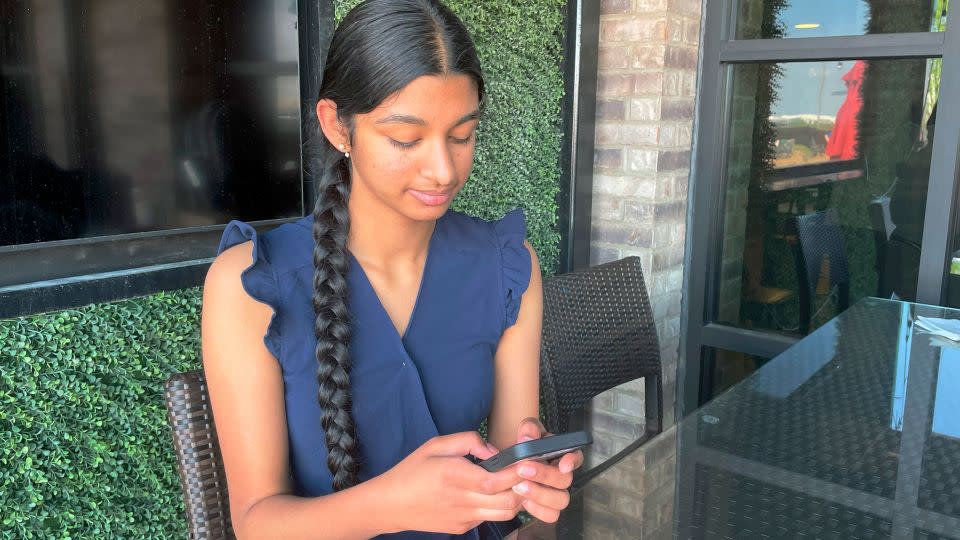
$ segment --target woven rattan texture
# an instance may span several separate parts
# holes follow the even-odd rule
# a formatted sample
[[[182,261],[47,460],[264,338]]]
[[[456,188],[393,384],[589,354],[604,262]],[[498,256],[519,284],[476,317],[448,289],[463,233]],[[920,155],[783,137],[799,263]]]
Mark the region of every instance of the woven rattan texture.
[[[205,379],[202,370],[172,375],[166,382],[165,389],[168,420],[171,427],[188,524],[188,534],[190,539],[213,539],[234,538],[230,517],[227,485]]]
[[[661,360],[656,329],[638,257],[630,257],[584,270],[550,277],[544,281],[544,315],[541,357],[541,384],[546,427],[554,432],[567,432],[571,415],[580,413],[587,402],[600,393],[624,383],[643,377],[654,377],[657,382],[655,418],[648,418],[648,425],[653,421],[658,431],[662,422]]]
[[[701,445],[754,461],[891,499],[895,496],[902,432],[891,428],[890,414],[894,389],[898,335],[894,332],[875,332],[870,328],[898,328],[899,309],[865,309],[857,305],[810,336],[799,346],[785,351],[767,373],[777,375],[776,380],[766,380],[760,377],[740,385],[715,400],[709,407],[715,423],[698,423],[698,438]],[[815,365],[824,359],[830,360],[815,370],[804,370],[805,363]],[[789,389],[791,379],[797,387],[777,395],[777,389]]]
[[[821,267],[825,258],[829,259],[829,272],[830,286],[850,283],[850,278],[846,250],[842,232],[839,225],[836,210],[831,209],[797,217],[797,229],[801,253],[806,272],[804,285],[808,293],[813,297],[821,271]]]
[[[893,523],[887,519],[822,499],[711,467],[698,464],[696,472],[694,507],[690,529],[678,531],[681,538],[782,538],[859,539],[890,538]]]
[[[931,434],[926,442],[926,447],[923,458],[923,464],[918,501],[918,507],[930,510],[950,516],[960,518],[960,486],[957,481],[960,476],[960,441],[954,438]]]

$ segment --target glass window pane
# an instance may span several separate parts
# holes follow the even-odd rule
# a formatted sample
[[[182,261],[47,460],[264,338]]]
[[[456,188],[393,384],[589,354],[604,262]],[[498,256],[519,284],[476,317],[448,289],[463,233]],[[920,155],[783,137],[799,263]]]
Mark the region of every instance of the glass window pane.
[[[736,39],[762,39],[795,38],[914,32],[940,32],[945,30],[948,0],[878,0],[867,2],[860,0],[805,0],[797,2],[788,2],[784,0],[740,0],[737,4],[737,16]]]
[[[804,335],[864,296],[915,298],[940,75],[940,59],[892,60],[746,64],[731,66],[729,144],[727,156],[722,258],[715,317],[719,322],[745,327]]]
[[[701,404],[708,402],[739,382],[764,365],[770,359],[718,348],[704,347],[702,370],[701,375],[702,379],[700,391],[701,397]]]
[[[234,218],[254,220],[302,216],[297,16],[296,1],[259,0],[234,4],[223,0],[132,0],[105,2],[14,2],[0,10],[0,44],[0,155],[0,246],[219,224]]]

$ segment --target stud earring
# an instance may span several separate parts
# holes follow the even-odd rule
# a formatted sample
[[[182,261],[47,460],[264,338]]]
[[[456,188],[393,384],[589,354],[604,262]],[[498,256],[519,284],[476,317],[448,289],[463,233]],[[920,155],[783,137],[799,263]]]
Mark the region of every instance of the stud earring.
[[[348,160],[350,157],[350,152],[345,150],[346,149],[345,145],[341,143],[338,147],[339,150],[344,153],[344,155]]]

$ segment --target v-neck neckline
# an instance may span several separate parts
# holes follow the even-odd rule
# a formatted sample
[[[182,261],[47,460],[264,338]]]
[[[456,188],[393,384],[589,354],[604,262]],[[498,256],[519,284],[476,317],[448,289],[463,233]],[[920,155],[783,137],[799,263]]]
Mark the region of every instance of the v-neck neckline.
[[[402,343],[409,334],[413,325],[427,281],[428,272],[430,267],[438,228],[443,217],[442,215],[436,222],[428,242],[427,251],[415,300],[402,334],[396,326],[385,307],[378,293],[362,265],[351,251],[347,251],[355,267],[373,296],[382,315],[386,320],[393,333]]]

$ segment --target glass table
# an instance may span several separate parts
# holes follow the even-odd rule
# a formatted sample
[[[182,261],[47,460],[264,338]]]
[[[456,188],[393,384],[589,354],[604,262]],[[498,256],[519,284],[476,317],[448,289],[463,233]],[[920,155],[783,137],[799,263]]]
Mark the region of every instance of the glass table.
[[[960,319],[959,310],[867,298],[805,338],[734,387],[634,451],[572,492],[571,504],[557,524],[530,523],[515,534],[521,540],[581,538],[600,539],[695,538],[960,538],[960,343],[933,336],[914,325],[919,317]]]

